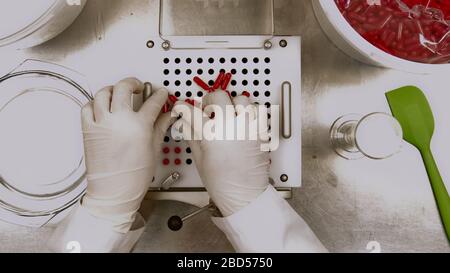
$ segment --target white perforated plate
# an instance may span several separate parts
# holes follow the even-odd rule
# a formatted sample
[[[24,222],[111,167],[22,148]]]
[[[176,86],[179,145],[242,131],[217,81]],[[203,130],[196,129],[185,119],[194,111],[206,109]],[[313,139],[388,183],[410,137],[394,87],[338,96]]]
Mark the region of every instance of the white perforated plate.
[[[271,152],[272,163],[271,168],[271,177],[276,187],[301,187],[301,53],[300,37],[275,37],[271,40],[273,45],[271,49],[233,49],[219,48],[197,49],[172,49],[165,51],[157,44],[149,50],[148,63],[157,64],[149,66],[149,76],[154,88],[166,87],[173,94],[181,100],[188,98],[200,101],[206,93],[192,81],[194,76],[199,76],[211,85],[221,70],[233,73],[233,77],[228,89],[232,95],[238,95],[247,90],[251,95],[251,101],[269,106],[281,104],[281,90],[283,82],[289,82],[292,87],[291,101],[292,105],[291,121],[292,125],[292,136],[286,140],[280,135],[280,145],[278,150]],[[202,183],[196,171],[189,148],[184,141],[178,142],[167,136],[163,148],[168,147],[170,152],[162,155],[152,187],[156,188],[174,171],[181,173],[181,180],[173,187],[180,188],[203,188]],[[234,37],[234,41],[241,39],[245,41],[252,39],[260,40],[257,36]],[[280,46],[281,39],[287,41],[287,47]],[[167,158],[171,163],[166,166],[161,162]],[[283,174],[289,178],[286,182],[281,182]],[[174,164],[177,159],[182,162],[178,165]],[[175,152],[176,147],[180,149],[180,153]],[[194,39],[191,37],[185,37],[184,39]],[[178,36],[178,40],[183,39]]]

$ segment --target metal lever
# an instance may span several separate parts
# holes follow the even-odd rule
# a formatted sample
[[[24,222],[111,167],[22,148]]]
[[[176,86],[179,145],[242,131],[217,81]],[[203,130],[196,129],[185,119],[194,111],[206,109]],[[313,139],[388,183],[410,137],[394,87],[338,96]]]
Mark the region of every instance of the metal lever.
[[[169,190],[173,184],[174,185],[181,177],[180,173],[176,172],[174,172],[161,183],[160,189],[165,190]]]
[[[145,82],[144,84],[143,99],[144,103],[152,94],[152,84],[148,82]]]
[[[183,217],[178,216],[174,216],[170,217],[167,223],[170,230],[175,231],[179,231],[183,226],[184,222],[203,212],[211,209],[215,209],[215,205],[211,202],[210,204],[191,213]]]

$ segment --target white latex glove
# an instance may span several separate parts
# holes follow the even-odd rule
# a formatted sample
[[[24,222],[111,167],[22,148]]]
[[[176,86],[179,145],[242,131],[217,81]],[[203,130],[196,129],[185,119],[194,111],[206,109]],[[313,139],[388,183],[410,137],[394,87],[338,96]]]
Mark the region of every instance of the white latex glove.
[[[162,107],[167,102],[168,92],[164,89],[158,90],[147,100],[138,112],[134,112],[132,106],[132,95],[143,91],[144,85],[138,79],[129,78],[119,82],[113,87],[106,87],[97,93],[93,102],[85,106],[82,111],[82,119],[88,183],[86,194],[82,200],[82,205],[93,215],[111,223],[115,231],[122,233],[128,232],[135,219],[136,214],[154,176],[155,158],[158,153],[166,131],[173,121],[169,114],[160,115]]]
[[[269,153],[261,151],[261,140],[209,140],[203,139],[189,141],[189,145],[192,150],[194,160],[202,180],[211,198],[224,216],[226,217],[231,215],[248,205],[265,191],[269,184],[269,174],[270,160]],[[241,110],[242,108],[250,105],[249,99],[245,96],[238,96],[231,101],[226,92],[222,91],[217,91],[208,95],[203,98],[203,107],[215,105],[223,109],[228,105],[233,105],[237,115],[244,115],[247,113]],[[181,119],[174,124],[174,128],[179,130],[188,136],[187,131],[197,133],[195,126],[190,118],[186,118],[186,114]],[[175,105],[174,111],[180,110],[179,106],[188,107],[193,107],[183,102],[180,102]],[[252,122],[256,122],[256,112],[255,115],[249,115]],[[206,111],[205,119],[210,116],[210,112]],[[186,127],[193,129],[191,130],[182,129]],[[236,123],[237,116],[233,115]],[[183,114],[181,111],[176,114]]]

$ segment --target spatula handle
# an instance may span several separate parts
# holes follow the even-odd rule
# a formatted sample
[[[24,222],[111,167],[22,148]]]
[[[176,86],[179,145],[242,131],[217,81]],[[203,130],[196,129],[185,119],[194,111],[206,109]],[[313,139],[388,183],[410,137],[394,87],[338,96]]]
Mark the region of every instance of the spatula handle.
[[[430,149],[428,149],[421,152],[431,185],[440,214],[444,228],[446,232],[448,240],[450,241],[450,198],[442,179],[440,174],[436,163]]]

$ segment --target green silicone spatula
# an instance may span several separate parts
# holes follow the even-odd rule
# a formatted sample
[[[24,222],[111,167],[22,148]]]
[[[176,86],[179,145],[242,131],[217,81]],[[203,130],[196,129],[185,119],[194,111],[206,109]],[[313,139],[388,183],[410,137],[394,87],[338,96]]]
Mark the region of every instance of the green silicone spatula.
[[[422,156],[440,214],[449,242],[450,240],[450,198],[439,172],[438,168],[432,154],[430,147],[431,140],[434,132],[434,119],[432,111],[428,102],[424,94],[419,88],[412,86],[407,86],[385,93],[394,117],[400,122],[404,133],[404,139],[418,149]]]

